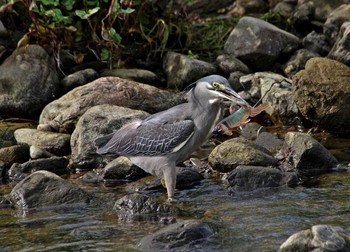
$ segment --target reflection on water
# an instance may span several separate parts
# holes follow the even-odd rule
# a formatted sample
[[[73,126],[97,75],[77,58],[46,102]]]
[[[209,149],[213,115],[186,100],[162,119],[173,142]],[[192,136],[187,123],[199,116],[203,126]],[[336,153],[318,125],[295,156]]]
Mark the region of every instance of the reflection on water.
[[[344,227],[350,226],[350,171],[339,172],[326,174],[312,180],[308,187],[301,186],[293,189],[285,189],[232,195],[220,185],[207,180],[192,190],[183,190],[178,193],[182,206],[192,213],[190,218],[202,218],[212,223],[217,234],[210,242],[205,244],[206,249],[220,251],[276,251],[280,245],[292,234],[317,224],[332,224]],[[14,209],[0,209],[0,251],[129,251],[134,251],[137,243],[142,237],[162,228],[163,224],[156,222],[127,222],[119,220],[116,214],[112,209],[114,201],[123,194],[122,188],[109,188],[101,187],[87,187],[88,190],[93,191],[103,199],[106,203],[100,203],[77,209],[66,208],[36,211],[31,211],[24,216]],[[9,189],[0,188],[1,193],[6,193]]]

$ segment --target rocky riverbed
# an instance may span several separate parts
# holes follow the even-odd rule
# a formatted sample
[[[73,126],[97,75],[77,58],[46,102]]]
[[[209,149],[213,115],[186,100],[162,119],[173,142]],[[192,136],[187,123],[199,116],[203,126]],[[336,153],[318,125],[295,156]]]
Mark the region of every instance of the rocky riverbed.
[[[162,59],[162,77],[147,69],[120,69],[116,71],[96,69],[85,69],[61,78],[52,55],[38,44],[16,49],[0,66],[0,113],[3,117],[0,129],[0,167],[3,184],[0,199],[0,223],[3,234],[0,248],[7,251],[24,249],[23,244],[28,244],[28,251],[61,250],[84,250],[199,251],[240,251],[310,251],[314,249],[325,251],[350,251],[350,237],[347,208],[349,168],[350,132],[350,50],[349,45],[350,7],[348,3],[338,5],[329,10],[316,3],[307,2],[280,1],[272,10],[278,9],[291,19],[295,29],[294,35],[255,17],[243,16],[232,31],[214,62],[200,60],[175,52],[167,52]],[[96,137],[111,133],[132,120],[139,119],[186,101],[183,89],[195,80],[210,74],[219,74],[228,78],[232,87],[253,105],[260,100],[271,105],[273,113],[261,115],[230,137],[216,134],[189,160],[179,165],[176,197],[179,201],[169,204],[165,199],[165,190],[158,179],[149,176],[125,158],[114,155],[97,156],[93,142]]]

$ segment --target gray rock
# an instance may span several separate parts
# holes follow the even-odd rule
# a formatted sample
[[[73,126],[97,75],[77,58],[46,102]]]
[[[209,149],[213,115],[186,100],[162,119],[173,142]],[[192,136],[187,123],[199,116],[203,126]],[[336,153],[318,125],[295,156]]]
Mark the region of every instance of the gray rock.
[[[266,1],[260,0],[249,0],[251,1],[243,0],[238,0],[234,2],[233,7],[234,7],[230,12],[231,15],[238,16],[243,16],[244,14],[253,13],[265,13],[268,9],[268,7]]]
[[[63,96],[47,105],[42,112],[39,121],[40,124],[49,124],[55,131],[72,133],[79,118],[82,115],[90,108],[97,105],[106,104],[115,105],[142,110],[152,113],[164,110],[184,101],[183,97],[176,93],[159,89],[155,87],[140,83],[115,77],[103,77],[83,86],[74,89]]]
[[[336,41],[333,47],[329,53],[328,56],[329,58],[334,59],[346,65],[350,66],[350,22],[345,22],[341,27]]]
[[[310,229],[304,230],[294,234],[287,239],[279,248],[279,252],[293,252],[322,251],[326,252],[335,251],[350,251],[350,231],[341,227],[337,226],[325,225],[314,225]]]
[[[243,85],[250,88],[247,92],[250,96],[256,99],[263,97],[262,102],[268,102],[272,108],[273,115],[278,117],[284,124],[295,124],[296,121],[299,122],[298,108],[294,99],[292,95],[292,88],[291,81],[283,76],[278,74],[267,72],[256,72],[256,73],[245,76],[240,79]]]
[[[148,70],[140,69],[106,69],[101,72],[101,77],[112,76],[119,77],[123,79],[127,79],[135,81],[142,83],[154,85],[162,83],[161,82],[157,75],[154,73]]]
[[[258,70],[266,70],[271,69],[274,64],[278,61],[286,61],[282,58],[287,54],[290,54],[298,48],[300,44],[300,40],[295,36],[278,28],[271,24],[259,19],[251,17],[242,17],[231,33],[224,46],[225,52],[239,59],[253,69]]]
[[[49,158],[43,158],[35,160],[31,160],[21,164],[17,163],[14,163],[11,167],[8,172],[9,180],[17,182],[23,179],[31,173],[41,170],[49,171],[56,174],[61,175],[66,174],[68,170],[68,165],[69,161],[67,158],[63,157],[53,157]]]
[[[216,59],[216,63],[221,71],[225,73],[226,74],[230,74],[233,72],[239,72],[246,73],[246,74],[251,72],[251,71],[248,66],[246,66],[243,62],[232,56],[231,55],[223,54],[224,55],[219,55]]]
[[[95,80],[99,77],[98,74],[94,69],[89,68],[87,69],[81,70],[71,74],[67,76],[61,80],[61,84],[63,88],[66,92],[71,90],[79,86],[86,84]]]
[[[291,17],[293,13],[295,8],[295,4],[283,1],[277,3],[272,10],[273,13],[278,13],[284,17],[289,18]]]
[[[167,84],[169,88],[176,90],[180,90],[189,84],[204,76],[209,75],[216,73],[216,68],[213,64],[203,61],[191,58],[185,55],[173,52],[168,52],[163,59],[163,68],[166,74],[167,78]]]
[[[294,27],[298,32],[302,34],[306,34],[310,32],[312,28],[311,22],[314,20],[315,12],[315,8],[313,0],[308,2],[305,2],[297,6],[291,18],[291,22]]]
[[[255,141],[256,144],[262,146],[273,154],[276,154],[282,147],[284,143],[285,142],[276,135],[269,132],[261,132],[261,134],[259,134]]]
[[[350,134],[350,115],[348,112],[350,109],[350,85],[346,84],[350,82],[350,68],[336,61],[324,58],[312,58],[306,62],[305,69],[297,73],[293,79],[292,93],[297,106],[302,115],[319,127],[326,129],[327,131],[339,134]]]
[[[283,70],[286,75],[288,78],[292,78],[296,73],[303,69],[304,69],[306,63],[310,58],[319,57],[319,55],[313,52],[306,49],[299,49],[301,50],[297,50],[293,56],[289,59],[283,67]]]
[[[12,146],[3,148],[0,149],[0,160],[2,161],[5,168],[10,168],[12,164],[17,163],[22,163],[28,160],[29,158],[29,146],[27,145],[16,145]]]
[[[303,38],[303,47],[308,50],[321,56],[326,56],[329,52],[331,49],[331,48],[328,41],[326,36],[323,34],[317,33],[314,31],[312,31]]]
[[[214,236],[214,232],[207,223],[196,220],[187,220],[176,223],[170,225],[150,235],[143,238],[138,245],[138,249],[142,251],[196,251],[196,245],[203,243],[209,239]]]
[[[209,163],[212,167],[212,168],[221,172],[227,172],[231,171],[240,165],[272,166],[277,166],[277,160],[272,157],[270,152],[266,150],[266,149],[247,140],[236,138],[225,141],[213,149],[208,158]]]
[[[31,159],[46,158],[54,156],[55,155],[47,151],[36,146],[32,145],[29,150],[30,156]]]
[[[231,87],[237,92],[244,90],[245,88],[240,81],[240,78],[246,75],[247,74],[238,71],[230,73],[228,80],[230,84]]]
[[[332,154],[328,150],[312,137],[305,133],[292,132],[288,132],[285,136],[285,142],[289,150],[289,156],[287,159],[293,167],[305,173],[309,173],[313,174],[318,171],[322,172],[336,168],[338,162]]]
[[[117,130],[127,123],[137,119],[143,119],[149,115],[148,113],[142,111],[111,105],[99,105],[93,107],[86,111],[84,115],[80,117],[76,125],[76,128],[71,137],[71,165],[76,168],[83,169],[87,169],[91,170],[99,166],[104,161],[109,162],[118,156],[116,155],[105,155],[101,156],[96,154],[96,148],[94,145],[94,140],[100,136],[109,134]]]
[[[326,36],[330,42],[330,44],[334,44],[338,35],[341,25],[345,22],[346,22],[350,21],[350,4],[345,4],[341,5],[332,11],[329,15],[323,26],[323,32]]]
[[[122,156],[113,160],[109,163],[102,169],[98,172],[102,177],[105,180],[122,180],[127,182],[128,181],[134,181],[139,179],[148,175],[148,173],[147,173],[140,168],[135,165],[133,165],[131,161],[127,158]]]
[[[122,219],[139,220],[158,220],[160,216],[178,215],[180,212],[179,208],[173,205],[166,202],[162,202],[156,197],[148,196],[143,194],[136,193],[130,194],[123,197],[117,200],[113,208],[118,214],[118,217]]]
[[[37,171],[24,179],[13,188],[10,194],[11,200],[16,207],[24,210],[32,208],[38,208],[58,206],[65,206],[89,203],[93,198],[92,195],[79,187],[68,182],[53,173],[46,171]]]
[[[0,67],[0,114],[18,117],[33,118],[37,117],[46,104],[55,99],[59,89],[59,81],[54,59],[48,55],[46,51],[41,47],[37,45],[29,45],[28,47],[16,49],[4,62]]]
[[[9,147],[17,144],[16,140],[14,136],[14,132],[18,129],[22,128],[33,127],[34,129],[34,122],[29,121],[29,122],[24,121],[24,122],[19,121],[19,123],[16,119],[12,122],[10,118],[10,121],[6,120],[0,120],[0,148],[7,147]]]
[[[285,186],[290,187],[294,187],[299,184],[299,180],[298,176],[296,172],[283,172],[276,168],[272,167],[252,166],[247,166],[241,165],[229,173],[224,175],[224,182],[230,186],[232,190],[237,192],[248,191],[253,191],[258,189],[267,188],[272,188]]]
[[[17,143],[22,144],[26,144],[30,146],[34,145],[53,154],[61,156],[66,155],[70,153],[70,135],[68,134],[49,132],[36,130],[36,129],[23,128],[15,131],[14,135]]]

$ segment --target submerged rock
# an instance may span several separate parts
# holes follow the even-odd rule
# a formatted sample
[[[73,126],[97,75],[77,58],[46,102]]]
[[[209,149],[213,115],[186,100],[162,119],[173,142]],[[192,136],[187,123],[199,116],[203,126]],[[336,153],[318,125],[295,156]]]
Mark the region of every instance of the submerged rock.
[[[14,163],[11,167],[8,172],[9,179],[12,181],[20,181],[31,173],[41,170],[49,171],[56,174],[61,175],[66,174],[68,170],[68,159],[65,157],[52,157],[50,158],[44,158],[33,160],[31,160],[21,164],[17,163]]]
[[[137,247],[142,251],[196,251],[196,245],[206,242],[209,239],[214,236],[214,232],[207,223],[196,220],[187,220],[176,223],[170,225],[150,235],[143,238],[140,242]]]
[[[296,172],[283,172],[276,168],[271,167],[251,166],[238,166],[235,170],[225,175],[224,181],[227,182],[233,191],[252,191],[257,189],[266,188],[272,188],[284,186],[293,187],[297,186],[299,184],[299,180],[298,176]]]
[[[161,202],[158,198],[137,193],[127,195],[123,197],[116,201],[113,208],[118,214],[121,219],[142,220],[156,220],[163,216],[173,215],[177,215],[180,213],[180,209],[173,205],[166,202]]]
[[[38,45],[28,45],[28,47],[22,47],[15,50],[12,55],[8,57],[0,67],[0,114],[18,117],[33,118],[37,118],[43,108],[50,102],[55,99],[58,94],[59,88],[59,81],[54,58],[49,56],[49,55],[43,48]]]
[[[326,252],[337,251],[350,251],[350,231],[338,226],[324,225],[314,225],[309,229],[296,233],[289,237],[279,248],[279,252],[295,252],[322,251]]]
[[[12,203],[18,208],[23,209],[48,207],[55,206],[83,204],[89,203],[92,199],[92,195],[79,187],[70,183],[53,173],[46,171],[37,171],[25,178],[12,189],[10,196]]]

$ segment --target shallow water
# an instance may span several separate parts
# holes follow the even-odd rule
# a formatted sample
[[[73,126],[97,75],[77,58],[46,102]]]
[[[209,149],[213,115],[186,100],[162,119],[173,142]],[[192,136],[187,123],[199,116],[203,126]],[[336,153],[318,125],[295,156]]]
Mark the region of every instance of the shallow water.
[[[191,213],[188,218],[199,218],[204,219],[210,223],[216,232],[215,236],[199,248],[198,251],[276,251],[279,247],[291,234],[318,224],[333,224],[346,228],[350,226],[350,171],[341,171],[322,175],[310,181],[307,187],[301,186],[293,189],[287,188],[232,195],[220,184],[216,184],[210,180],[205,180],[195,188],[178,191],[179,206]],[[134,251],[141,238],[165,226],[157,221],[141,221],[119,220],[117,215],[113,210],[113,204],[115,200],[125,194],[124,187],[85,186],[86,189],[95,193],[103,200],[99,203],[86,206],[71,208],[49,209],[24,213],[15,209],[0,209],[0,251]],[[5,185],[1,185],[0,192],[5,195],[10,189]],[[155,194],[164,199],[165,192]],[[74,177],[71,182],[78,182]],[[178,220],[188,217],[177,217]]]

